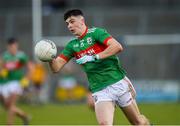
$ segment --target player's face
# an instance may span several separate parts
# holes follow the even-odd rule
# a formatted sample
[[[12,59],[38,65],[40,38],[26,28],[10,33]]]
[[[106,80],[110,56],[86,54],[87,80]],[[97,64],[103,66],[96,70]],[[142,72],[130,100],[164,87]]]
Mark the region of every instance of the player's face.
[[[17,43],[13,43],[13,44],[8,45],[8,50],[11,54],[15,55],[18,50],[18,44]]]
[[[66,23],[69,30],[73,35],[77,36],[81,36],[83,31],[82,32],[82,28],[84,24],[84,18],[83,20],[82,16],[72,16],[70,17],[66,20]]]

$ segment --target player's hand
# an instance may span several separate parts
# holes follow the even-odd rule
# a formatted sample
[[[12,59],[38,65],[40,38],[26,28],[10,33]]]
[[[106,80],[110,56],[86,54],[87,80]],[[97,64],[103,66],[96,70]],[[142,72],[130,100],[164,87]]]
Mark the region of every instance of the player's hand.
[[[95,57],[94,56],[86,55],[82,57],[81,58],[76,60],[76,63],[79,64],[83,64],[87,62],[91,62],[95,61]]]

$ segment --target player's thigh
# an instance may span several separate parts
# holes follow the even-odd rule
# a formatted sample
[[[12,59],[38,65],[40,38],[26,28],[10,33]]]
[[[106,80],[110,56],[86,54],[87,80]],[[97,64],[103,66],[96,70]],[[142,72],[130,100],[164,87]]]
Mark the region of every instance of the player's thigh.
[[[99,103],[95,104],[95,109],[96,117],[97,119],[99,124],[107,124],[112,125],[113,123],[113,119],[115,107],[115,104],[111,101],[100,101],[102,102],[97,102]]]
[[[7,90],[4,100],[6,108],[12,107],[11,106],[16,104],[18,98],[21,93],[22,90],[19,84],[17,83],[11,82],[13,83],[9,83],[7,86]]]
[[[8,108],[14,105],[16,105],[16,103],[19,97],[19,95],[15,93],[12,93],[9,95],[10,96],[5,99],[5,107]]]
[[[14,94],[21,95],[22,93],[22,88],[19,82],[20,81],[13,81],[9,82],[9,89],[8,89],[10,93],[10,94]]]
[[[136,101],[134,98],[133,101],[132,101],[138,113],[141,114]]]
[[[140,117],[140,113],[137,105],[135,101],[133,100],[128,106],[122,107],[121,108],[123,112],[129,121],[133,124],[138,124],[139,122],[140,120],[141,122]]]

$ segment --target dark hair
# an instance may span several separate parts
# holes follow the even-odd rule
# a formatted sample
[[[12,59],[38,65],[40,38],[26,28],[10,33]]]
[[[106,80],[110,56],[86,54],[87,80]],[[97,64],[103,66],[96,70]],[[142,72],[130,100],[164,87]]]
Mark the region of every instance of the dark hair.
[[[79,15],[83,16],[83,12],[81,10],[77,9],[73,9],[71,10],[67,10],[69,11],[65,12],[64,17],[64,21],[68,19],[67,18],[71,17],[72,16],[81,16]]]
[[[8,45],[10,45],[16,43],[17,43],[18,40],[16,38],[12,37],[13,38],[9,38],[7,41]]]

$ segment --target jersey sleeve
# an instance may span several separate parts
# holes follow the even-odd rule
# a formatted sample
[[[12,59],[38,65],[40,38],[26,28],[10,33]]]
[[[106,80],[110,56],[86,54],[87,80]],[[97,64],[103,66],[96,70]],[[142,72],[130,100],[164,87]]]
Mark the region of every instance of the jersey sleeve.
[[[93,36],[95,37],[96,41],[101,42],[99,43],[107,45],[108,40],[112,38],[112,37],[105,29],[97,28],[96,29]]]
[[[74,52],[70,43],[68,43],[62,51],[59,56],[60,57],[67,61],[69,61],[73,56],[73,54]]]

